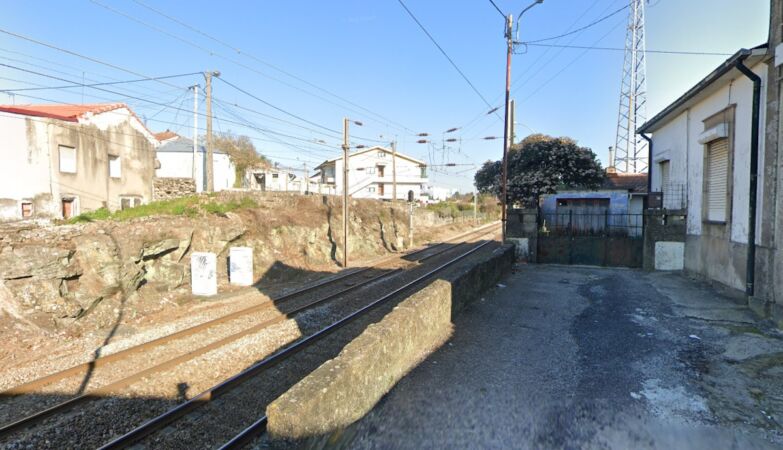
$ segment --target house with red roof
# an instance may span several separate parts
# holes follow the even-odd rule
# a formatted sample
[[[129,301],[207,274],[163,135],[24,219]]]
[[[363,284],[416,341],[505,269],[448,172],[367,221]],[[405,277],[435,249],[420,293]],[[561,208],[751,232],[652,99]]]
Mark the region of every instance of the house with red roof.
[[[104,104],[72,104],[0,105],[0,155],[3,161],[0,165],[0,221],[39,217],[66,218],[103,207],[113,210],[140,205],[152,199],[152,182],[155,171],[155,149],[160,143],[130,108],[122,103]]]

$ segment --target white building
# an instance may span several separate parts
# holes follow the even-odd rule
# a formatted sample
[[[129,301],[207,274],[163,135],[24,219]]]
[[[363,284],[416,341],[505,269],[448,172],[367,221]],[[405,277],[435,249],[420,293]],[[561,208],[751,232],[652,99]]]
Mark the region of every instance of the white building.
[[[109,104],[45,105],[0,105],[0,131],[2,164],[0,164],[0,219],[19,219],[37,217],[67,218],[103,207],[113,210],[135,206],[150,201],[152,197],[152,179],[154,172],[156,139],[132,111],[124,103]]]
[[[663,207],[673,209],[684,205],[687,213],[687,233],[684,252],[684,269],[743,291],[746,284],[750,188],[751,136],[755,130],[759,135],[759,157],[763,159],[767,73],[766,47],[738,52],[681,97],[640,128],[639,133],[652,133],[651,168],[652,192],[663,192]],[[757,256],[774,245],[769,238],[759,232],[763,220],[775,220],[763,216],[768,201],[758,189],[757,195],[756,228]],[[754,99],[752,81],[737,68],[741,63],[761,78],[762,90],[760,124],[754,131],[752,115]],[[761,164],[757,174],[759,187],[763,186],[765,174]]]
[[[409,190],[413,192],[413,196],[417,200],[424,195],[428,180],[426,171],[427,163],[397,152],[395,160],[391,149],[377,146],[350,153],[348,171],[349,187],[348,191],[351,196],[359,198],[393,199],[393,185],[396,177],[397,193],[397,199],[407,199]],[[322,183],[332,188],[338,194],[343,193],[343,158],[339,157],[324,162],[316,168]]]
[[[163,144],[157,150],[157,156],[160,166],[155,172],[155,176],[161,178],[193,178],[193,143],[191,139],[178,136],[170,136],[164,133],[157,133]],[[236,172],[235,167],[228,154],[216,148],[213,151],[213,158],[214,190],[218,191],[233,188],[236,180]],[[196,152],[196,188],[198,193],[206,190],[206,148],[202,145],[198,145]]]

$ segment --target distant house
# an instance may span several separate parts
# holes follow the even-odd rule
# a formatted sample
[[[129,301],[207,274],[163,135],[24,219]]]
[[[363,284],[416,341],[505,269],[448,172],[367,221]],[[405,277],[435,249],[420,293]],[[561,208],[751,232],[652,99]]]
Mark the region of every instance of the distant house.
[[[161,144],[156,153],[160,165],[155,172],[155,176],[159,178],[186,178],[193,179],[194,155],[193,143],[192,139],[186,138],[169,131],[156,134],[161,139]],[[233,188],[236,180],[236,169],[228,154],[216,148],[213,151],[213,160],[214,190],[218,191]],[[206,148],[199,144],[196,149],[195,162],[196,171],[195,176],[196,192],[206,191]]]
[[[774,175],[775,162],[765,162],[765,107],[760,105],[759,127],[754,129],[753,120],[754,87],[750,78],[739,69],[743,66],[761,79],[760,104],[765,105],[770,60],[766,45],[737,52],[674,102],[641,127],[638,132],[652,135],[652,155],[651,159],[652,191],[662,193],[662,207],[668,209],[684,209],[687,214],[687,227],[684,250],[684,269],[743,291],[748,281],[747,265],[749,250],[751,141],[754,134],[759,137],[759,169],[756,174],[758,183],[755,236],[755,254],[759,267],[771,260],[777,246],[770,229],[775,220],[775,194],[763,195],[763,187],[775,182],[766,178]],[[777,271],[771,267],[756,275],[761,286],[771,286],[762,278]],[[773,298],[774,292],[756,292]],[[778,104],[778,96],[769,100]]]
[[[644,200],[647,194],[647,174],[627,174],[617,173],[611,166],[607,171],[605,182],[600,188],[593,190],[563,190],[556,193],[543,196],[541,206],[545,226],[549,228],[559,228],[568,227],[572,229],[592,232],[601,231],[622,233],[634,236],[641,236],[642,232]]]
[[[148,202],[151,198],[157,140],[127,105],[120,103],[106,104],[40,105],[0,105],[0,138],[4,144],[0,147],[3,162],[0,166],[0,219],[17,219],[38,217],[68,218],[83,212],[105,207],[114,210]]]
[[[428,181],[426,163],[398,152],[393,162],[393,151],[385,147],[376,146],[350,153],[348,169],[349,187],[348,191],[351,196],[360,198],[393,199],[393,185],[396,169],[397,199],[407,199],[408,192],[412,192],[414,199],[419,200],[425,193]],[[321,181],[339,194],[343,193],[343,157],[338,157],[324,162],[315,168]]]
[[[246,187],[252,190],[258,190],[268,192],[295,192],[300,193],[335,194],[333,186],[327,184],[321,183],[321,178],[319,174],[306,178],[292,169],[275,166],[263,168],[252,168],[247,170],[246,181]]]

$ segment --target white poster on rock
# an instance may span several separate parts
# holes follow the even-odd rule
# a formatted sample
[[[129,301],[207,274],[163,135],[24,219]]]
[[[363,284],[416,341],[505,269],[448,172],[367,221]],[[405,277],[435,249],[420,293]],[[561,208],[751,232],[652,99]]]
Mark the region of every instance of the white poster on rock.
[[[191,256],[191,273],[192,291],[193,295],[202,296],[212,296],[217,294],[216,254],[207,252],[194,252]]]
[[[229,255],[229,273],[230,283],[234,285],[245,286],[251,286],[253,283],[253,249],[249,247],[231,247]]]

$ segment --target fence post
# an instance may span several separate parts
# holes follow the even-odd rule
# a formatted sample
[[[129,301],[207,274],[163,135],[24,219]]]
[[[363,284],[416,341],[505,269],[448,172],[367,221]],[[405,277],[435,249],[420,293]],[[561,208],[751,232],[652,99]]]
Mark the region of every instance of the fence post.
[[[606,236],[609,236],[609,214],[608,210],[605,210],[604,215],[604,225],[605,227],[604,232]]]

